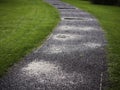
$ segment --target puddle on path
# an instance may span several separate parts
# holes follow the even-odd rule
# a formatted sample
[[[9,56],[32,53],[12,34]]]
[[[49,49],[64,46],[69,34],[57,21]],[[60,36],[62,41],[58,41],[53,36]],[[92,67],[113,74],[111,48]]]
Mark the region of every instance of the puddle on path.
[[[49,54],[58,53],[63,53],[61,52],[65,51],[66,47],[65,49],[65,46],[60,45],[62,46],[56,45],[52,45],[49,47],[45,49],[47,50],[44,50],[44,52]]]
[[[71,8],[67,7],[69,8],[65,7],[66,8],[62,7],[64,8],[60,7],[62,8],[58,7],[58,9],[62,9],[65,10],[63,9],[68,10],[76,10],[78,8]]]
[[[84,26],[69,26],[65,25],[63,26],[59,26],[58,29],[60,30],[64,30],[62,31],[67,30],[71,30],[76,31],[74,30],[81,31],[93,31],[97,30],[97,28]]]
[[[62,17],[61,20],[72,21],[96,21],[96,19],[91,18],[79,17]]]
[[[67,34],[56,34],[58,35],[54,35],[53,38],[53,39],[62,41],[71,40],[76,40],[81,39],[85,36],[83,35],[79,35]]]
[[[70,73],[65,72],[67,71],[62,70],[61,66],[55,64],[48,61],[40,60],[39,61],[35,60],[34,61],[30,63],[26,66],[22,68],[22,72],[25,73],[23,74],[29,76],[31,78],[36,78],[36,80],[40,83],[45,84],[49,84],[64,85],[66,86],[73,85],[80,83],[83,83],[83,78],[82,74],[76,72]]]

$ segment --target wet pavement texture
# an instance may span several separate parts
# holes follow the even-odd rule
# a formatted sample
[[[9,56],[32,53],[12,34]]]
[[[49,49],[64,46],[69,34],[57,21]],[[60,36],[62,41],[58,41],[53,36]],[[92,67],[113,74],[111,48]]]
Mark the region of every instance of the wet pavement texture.
[[[105,50],[106,42],[103,31],[95,17],[86,12],[83,11],[77,8],[66,3],[64,3],[59,0],[44,0],[47,2],[58,9],[60,13],[61,17],[61,21],[57,26],[53,32],[49,37],[44,43],[44,44],[32,53],[25,57],[23,60],[16,64],[11,68],[7,74],[0,79],[0,90],[101,90],[105,87],[106,71],[107,70],[106,63],[106,54]]]

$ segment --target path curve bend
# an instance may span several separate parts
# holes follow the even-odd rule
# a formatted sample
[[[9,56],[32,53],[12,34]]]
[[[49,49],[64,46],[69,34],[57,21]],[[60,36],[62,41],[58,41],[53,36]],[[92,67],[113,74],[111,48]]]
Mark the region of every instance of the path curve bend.
[[[29,55],[25,57],[23,61],[21,61],[13,66],[8,73],[4,77],[0,79],[0,90],[102,90],[105,85],[104,86],[106,75],[106,55],[105,51],[106,41],[104,35],[104,33],[98,22],[96,18],[90,14],[66,3],[64,3],[59,0],[44,0],[47,2],[58,9],[60,13],[61,19],[60,23],[57,26],[53,32],[43,45],[35,51]]]

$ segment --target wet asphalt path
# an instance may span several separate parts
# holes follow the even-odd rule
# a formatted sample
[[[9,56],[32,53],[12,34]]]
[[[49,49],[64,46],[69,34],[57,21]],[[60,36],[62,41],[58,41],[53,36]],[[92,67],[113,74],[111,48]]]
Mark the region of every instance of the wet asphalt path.
[[[58,0],[47,0],[45,1],[49,3],[58,9],[61,15],[61,21],[58,25],[53,32],[42,46],[32,53],[24,58],[22,61],[14,65],[7,74],[7,75],[0,79],[0,90],[101,90],[104,86],[106,75],[105,77],[106,67],[106,56],[105,52],[106,40],[105,40],[103,31],[98,22],[93,16],[88,13],[78,9],[77,8],[70,5],[62,2]]]

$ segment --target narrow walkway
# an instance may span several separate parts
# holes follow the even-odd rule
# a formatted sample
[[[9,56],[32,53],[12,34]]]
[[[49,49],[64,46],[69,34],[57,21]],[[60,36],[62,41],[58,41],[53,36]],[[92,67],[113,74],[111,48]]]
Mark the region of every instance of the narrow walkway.
[[[106,65],[105,60],[106,62],[105,48],[106,42],[104,38],[104,34],[97,20],[91,15],[79,9],[68,4],[62,2],[58,0],[46,0],[46,1],[58,9],[61,15],[61,21],[50,36],[43,45],[43,46],[31,54],[25,57],[24,60],[17,64],[13,66],[6,76],[0,79],[0,90],[102,90],[104,83],[105,77]]]

